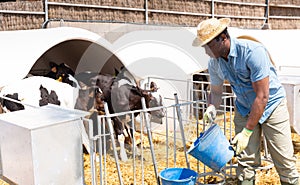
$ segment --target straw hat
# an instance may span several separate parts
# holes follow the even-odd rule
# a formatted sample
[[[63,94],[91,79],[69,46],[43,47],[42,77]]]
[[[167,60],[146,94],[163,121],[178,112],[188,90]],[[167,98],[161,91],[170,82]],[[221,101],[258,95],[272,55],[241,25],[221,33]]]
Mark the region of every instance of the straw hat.
[[[192,45],[195,46],[202,46],[206,44],[212,40],[217,36],[223,31],[224,31],[227,26],[229,25],[231,20],[228,18],[224,18],[218,19],[214,18],[210,18],[199,23],[197,27],[197,36],[194,40]]]

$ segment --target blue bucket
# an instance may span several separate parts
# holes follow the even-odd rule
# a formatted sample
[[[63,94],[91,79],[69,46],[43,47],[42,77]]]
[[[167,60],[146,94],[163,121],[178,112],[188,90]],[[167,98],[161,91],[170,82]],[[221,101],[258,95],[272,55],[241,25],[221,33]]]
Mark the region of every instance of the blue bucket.
[[[187,168],[166,168],[165,170],[161,171],[159,175],[161,179],[162,183],[162,185],[194,185],[196,182],[198,176],[197,172]]]
[[[195,141],[193,146],[189,149],[187,153],[199,160],[214,171],[218,172],[225,166],[227,162],[231,160],[234,155],[234,151],[226,137],[223,133],[220,128],[217,124],[213,124],[210,128],[200,134],[200,135]]]

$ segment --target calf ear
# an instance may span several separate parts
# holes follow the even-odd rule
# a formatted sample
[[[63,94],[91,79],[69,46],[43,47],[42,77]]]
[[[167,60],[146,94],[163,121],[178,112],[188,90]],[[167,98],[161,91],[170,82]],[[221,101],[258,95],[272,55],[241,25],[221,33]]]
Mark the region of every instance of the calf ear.
[[[157,84],[156,83],[152,81],[150,84],[150,89],[152,92],[156,92],[158,89]]]
[[[118,76],[119,72],[115,67],[114,70],[114,74],[115,72],[114,76]]]
[[[12,93],[14,94],[10,97],[13,99],[18,100],[18,93]]]
[[[39,87],[40,93],[40,97],[43,99],[48,99],[49,92],[48,91],[48,90],[41,85],[40,84],[40,89]]]

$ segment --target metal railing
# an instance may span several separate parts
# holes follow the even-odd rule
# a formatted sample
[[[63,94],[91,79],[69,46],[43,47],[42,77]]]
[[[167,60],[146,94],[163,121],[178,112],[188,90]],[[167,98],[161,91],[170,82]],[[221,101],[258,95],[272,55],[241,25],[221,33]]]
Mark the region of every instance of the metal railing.
[[[116,10],[131,11],[144,12],[145,14],[145,24],[148,24],[149,20],[149,18],[148,14],[151,13],[173,14],[180,15],[198,16],[209,17],[225,17],[234,18],[249,19],[266,20],[266,17],[245,16],[224,15],[219,15],[214,13],[214,4],[217,3],[235,4],[239,4],[247,6],[261,6],[266,7],[267,5],[268,4],[250,3],[246,3],[229,1],[209,0],[205,0],[212,3],[211,8],[212,6],[212,13],[209,14],[197,12],[188,12],[178,11],[166,10],[150,9],[148,6],[148,0],[145,0],[145,8],[132,8],[128,7],[110,6],[93,5],[83,4],[66,3],[54,2],[48,2],[48,0],[45,0],[45,11],[46,19],[45,17],[45,22],[50,21],[48,17],[47,18],[48,13],[47,13],[49,5],[53,6],[57,6],[78,7],[88,8],[105,9]],[[82,21],[86,22],[86,19]]]
[[[111,142],[116,142],[111,133],[113,132],[111,120],[112,117],[126,115],[130,115],[131,119],[130,124],[134,128],[137,121],[134,117],[135,112],[143,115],[138,124],[140,132],[133,138],[133,144],[129,147],[132,151],[136,147],[132,146],[140,140],[140,155],[136,155],[134,151],[132,153],[129,160],[120,162],[119,155],[119,149],[113,144],[108,151],[112,151],[112,153],[101,151],[94,151],[95,147],[91,148],[91,173],[93,185],[100,184],[112,184],[112,182],[109,178],[108,169],[110,172],[112,168],[117,169],[119,183],[116,184],[125,184],[129,183],[125,179],[131,178],[130,184],[143,184],[148,181],[144,178],[151,176],[160,184],[159,171],[171,167],[180,167],[193,169],[200,174],[211,173],[211,171],[200,162],[193,159],[187,155],[187,143],[192,143],[194,140],[207,125],[197,118],[191,119],[185,119],[182,115],[182,111],[186,106],[190,106],[193,104],[202,103],[202,101],[179,102],[179,101],[174,94],[175,103],[174,105],[141,110],[137,111],[132,111],[98,116],[98,120],[103,120],[110,128],[107,134],[102,133],[102,134],[91,135],[92,146],[99,145],[98,149],[102,149],[104,145],[104,136],[109,136]],[[147,118],[147,112],[160,109],[165,109],[168,113],[163,122],[163,125],[157,125],[144,118]],[[115,160],[115,167],[108,165],[107,156],[113,155]],[[146,163],[144,160],[147,152],[149,157],[149,152],[151,153],[152,163],[149,158]],[[219,125],[225,125],[224,130],[228,131],[227,123],[221,121]],[[126,166],[132,166],[131,171],[125,170],[124,174],[124,168],[126,169]],[[93,129],[92,124],[89,125],[90,135]],[[234,165],[229,163],[228,168]],[[148,141],[150,146],[144,143]],[[220,173],[220,175],[224,178],[224,174]],[[155,141],[153,141],[153,137],[156,137]],[[102,128],[98,128],[98,130],[103,130]],[[103,125],[103,121],[102,123],[97,125]]]
[[[171,105],[161,107],[149,108],[144,107],[143,110],[130,111],[126,112],[111,114],[107,111],[105,115],[99,115],[97,120],[100,120],[97,125],[103,127],[98,127],[98,134],[93,133],[95,124],[90,123],[89,130],[91,141],[90,157],[91,163],[91,173],[93,185],[100,184],[111,184],[109,177],[108,170],[115,169],[119,180],[116,184],[127,184],[126,179],[131,178],[130,184],[142,184],[147,183],[146,177],[153,176],[158,185],[160,182],[159,171],[171,167],[181,167],[193,169],[202,176],[209,175],[218,175],[225,179],[225,176],[233,176],[234,164],[229,162],[225,171],[218,173],[213,172],[207,167],[200,162],[187,155],[188,144],[194,142],[195,140],[208,124],[203,122],[201,115],[197,112],[204,112],[206,102],[205,98],[198,100],[192,100],[178,99],[176,92],[173,97],[167,97],[168,100],[175,102]],[[130,154],[129,161],[120,161],[120,149],[114,144],[109,142],[118,142],[114,138],[111,118],[125,115],[130,115],[129,123],[134,131],[138,131],[134,138],[132,143],[127,151]],[[230,139],[233,135],[232,119],[233,104],[225,104],[232,101],[225,101],[233,97],[228,94],[223,96],[224,104],[220,110],[218,110],[220,116],[216,119],[216,123],[220,125],[224,133],[229,134]],[[150,121],[148,112],[160,109],[165,109],[166,115],[162,121],[162,125]],[[115,166],[108,166],[107,156],[114,156]],[[190,92],[196,91],[192,85],[187,85],[187,91]],[[135,145],[139,142],[140,154],[136,155]],[[124,171],[127,165],[132,167],[130,171]],[[179,80],[179,82],[191,84],[191,81],[184,81]],[[135,118],[136,112],[141,115],[139,119]],[[151,156],[151,163],[149,158],[144,163],[146,156]],[[157,77],[149,77],[149,82]],[[169,81],[173,79],[166,79]],[[196,112],[193,111],[195,108]]]
[[[77,7],[99,9],[105,9],[114,10],[129,11],[144,12],[145,17],[144,24],[149,24],[149,13],[155,13],[183,15],[193,16],[214,17],[225,17],[241,19],[253,19],[266,21],[269,19],[300,19],[299,16],[282,16],[272,15],[268,16],[269,14],[269,9],[273,7],[286,8],[294,8],[299,9],[300,7],[299,5],[290,5],[280,4],[281,5],[274,4],[270,4],[268,0],[266,3],[260,3],[238,2],[233,1],[213,0],[204,0],[211,3],[211,13],[191,12],[179,11],[156,9],[150,9],[148,5],[148,0],[145,0],[143,8],[137,8],[114,6],[108,6],[87,4],[67,3],[57,2],[53,2],[46,0],[43,3],[44,7],[44,11],[34,11],[12,10],[0,10],[0,13],[7,14],[14,14],[37,15],[44,15],[44,25],[46,25],[46,22],[59,20],[55,18],[49,20],[49,6]],[[266,11],[264,16],[249,16],[227,15],[215,14],[215,4],[217,3],[236,5],[250,6],[265,7]],[[96,22],[102,20],[75,20],[78,21],[87,22],[92,21]]]

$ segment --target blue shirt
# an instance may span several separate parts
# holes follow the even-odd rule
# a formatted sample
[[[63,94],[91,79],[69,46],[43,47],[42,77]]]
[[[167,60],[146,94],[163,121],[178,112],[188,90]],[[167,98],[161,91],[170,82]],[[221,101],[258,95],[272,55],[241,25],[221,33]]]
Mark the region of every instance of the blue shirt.
[[[236,96],[235,104],[237,109],[242,116],[245,116],[249,114],[256,95],[252,86],[252,82],[258,81],[269,76],[269,99],[264,112],[258,123],[263,123],[271,114],[285,96],[285,91],[278,78],[275,69],[270,60],[269,56],[265,47],[259,43],[253,41],[242,39],[231,38],[230,52],[228,56],[228,62],[221,57],[216,59],[211,58],[208,65],[208,68],[210,76],[211,85],[218,85],[223,84],[224,80],[229,81],[232,89]]]

